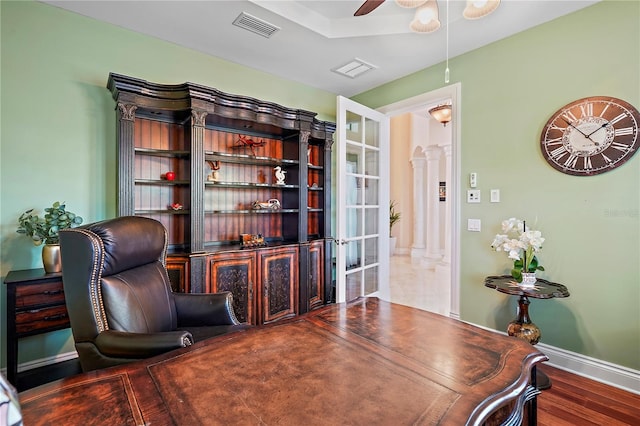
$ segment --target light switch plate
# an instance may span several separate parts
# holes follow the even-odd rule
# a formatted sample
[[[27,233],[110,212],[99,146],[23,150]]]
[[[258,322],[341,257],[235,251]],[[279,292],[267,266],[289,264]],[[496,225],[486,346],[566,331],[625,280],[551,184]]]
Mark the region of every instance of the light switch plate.
[[[490,201],[493,203],[499,203],[500,201],[500,190],[498,189],[491,189],[490,194]]]
[[[467,230],[469,231],[476,232],[480,232],[481,230],[481,220],[479,219],[468,219],[468,225]]]

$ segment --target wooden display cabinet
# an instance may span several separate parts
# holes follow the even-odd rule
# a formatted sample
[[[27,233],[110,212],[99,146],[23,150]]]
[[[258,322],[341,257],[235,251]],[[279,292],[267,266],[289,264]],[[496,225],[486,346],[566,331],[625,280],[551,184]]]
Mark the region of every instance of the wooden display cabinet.
[[[267,322],[307,311],[326,302],[331,274],[331,190],[331,149],[336,124],[317,120],[313,112],[290,108],[248,97],[224,93],[215,89],[193,84],[164,85],[111,73],[107,85],[116,103],[118,158],[118,216],[139,215],[159,220],[168,231],[168,268],[174,290],[193,293],[215,291],[229,285],[227,273],[240,266],[236,253],[242,249],[241,234],[260,234],[267,246],[263,248],[252,248],[256,257],[251,285],[234,289],[235,307],[243,322],[254,323]],[[260,262],[270,263],[271,248],[295,247],[297,260],[290,273],[290,289],[295,289],[285,304],[276,306],[272,296],[263,303],[249,302],[251,295],[263,281],[268,292],[272,281],[266,280]],[[285,172],[284,182],[277,180],[276,171]],[[280,287],[272,289],[279,295]]]
[[[298,309],[298,245],[289,245],[273,248],[265,248],[216,253],[208,257],[209,285],[207,292],[230,291],[233,295],[234,311],[238,320],[242,323],[251,324],[264,324],[297,315]]]

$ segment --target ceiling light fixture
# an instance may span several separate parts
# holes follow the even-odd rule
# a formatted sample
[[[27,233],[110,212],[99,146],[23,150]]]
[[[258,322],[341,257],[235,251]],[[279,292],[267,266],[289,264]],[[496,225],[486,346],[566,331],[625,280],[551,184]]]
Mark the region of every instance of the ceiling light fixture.
[[[410,27],[412,31],[420,33],[428,33],[433,32],[440,28],[439,13],[438,6],[436,0],[427,0],[425,3],[417,8],[414,18],[410,24]]]
[[[433,32],[440,28],[440,24],[438,12],[438,5],[436,0],[395,0],[397,5],[404,8],[417,8],[415,15],[409,26],[412,31],[419,33],[428,33]],[[466,19],[473,20],[481,18],[493,12],[500,5],[500,0],[467,0],[463,15]]]
[[[452,108],[450,104],[442,104],[428,110],[429,114],[444,126],[451,121]]]
[[[463,12],[464,18],[471,20],[478,19],[483,17],[493,12],[500,5],[500,0],[467,0],[467,4]]]

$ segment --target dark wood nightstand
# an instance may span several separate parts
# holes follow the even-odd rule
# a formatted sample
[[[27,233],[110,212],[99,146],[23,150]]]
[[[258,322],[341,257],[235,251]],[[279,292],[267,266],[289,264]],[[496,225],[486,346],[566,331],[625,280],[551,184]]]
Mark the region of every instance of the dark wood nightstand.
[[[15,387],[17,383],[18,347],[18,339],[23,337],[36,335],[70,327],[66,308],[61,273],[46,274],[43,269],[9,271],[4,282],[7,286],[7,378]]]

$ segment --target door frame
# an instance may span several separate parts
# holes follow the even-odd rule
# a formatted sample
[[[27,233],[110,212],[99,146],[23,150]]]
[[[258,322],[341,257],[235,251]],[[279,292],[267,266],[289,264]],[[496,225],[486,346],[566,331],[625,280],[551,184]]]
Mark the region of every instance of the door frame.
[[[375,109],[390,117],[419,110],[426,114],[426,107],[451,100],[452,106],[452,119],[450,123],[452,134],[452,158],[451,183],[450,188],[451,194],[446,197],[451,200],[451,254],[450,275],[451,279],[450,298],[450,312],[449,316],[456,319],[460,318],[460,264],[461,200],[461,115],[461,83],[459,82],[441,88],[383,106]]]

